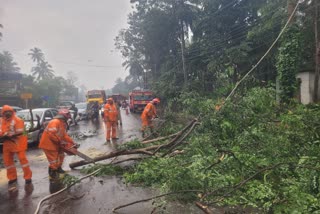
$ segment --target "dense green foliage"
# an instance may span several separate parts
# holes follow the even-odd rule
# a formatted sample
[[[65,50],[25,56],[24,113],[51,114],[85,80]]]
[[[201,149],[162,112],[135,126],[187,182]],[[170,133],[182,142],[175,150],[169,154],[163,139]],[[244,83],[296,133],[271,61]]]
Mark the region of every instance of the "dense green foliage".
[[[298,87],[298,83],[296,79],[296,75],[300,67],[301,59],[301,34],[297,26],[292,26],[286,33],[282,41],[277,62],[277,68],[279,73],[279,77],[281,88],[281,97],[284,102],[288,102],[289,98],[294,97]]]
[[[261,0],[257,1],[229,0],[194,0],[190,1],[180,0],[133,0],[135,10],[128,17],[129,27],[121,31],[116,39],[116,46],[122,53],[125,59],[124,65],[128,68],[131,78],[139,81],[141,87],[145,86],[154,89],[160,97],[171,99],[178,97],[183,92],[195,91],[202,95],[209,95],[218,97],[226,96],[243,75],[258,61],[278,35],[288,17],[287,10],[287,0]],[[314,1],[304,1],[300,5],[292,24],[296,26],[285,32],[285,36],[260,64],[252,75],[253,81],[249,81],[244,85],[251,87],[271,82],[275,85],[276,78],[279,74],[284,90],[284,101],[292,97],[297,87],[291,84],[295,79],[295,74],[300,71],[314,69],[314,51],[307,51],[314,49],[313,26],[313,15]],[[299,49],[299,47],[308,47],[304,50]],[[125,85],[125,82],[119,84]]]
[[[202,118],[202,124],[188,141],[190,143],[183,146],[184,154],[173,157],[148,159],[137,165],[134,171],[125,174],[127,181],[160,187],[166,192],[184,190],[202,190],[213,194],[203,199],[208,204],[212,203],[216,205],[238,205],[258,207],[266,211],[290,213],[294,210],[298,213],[308,213],[313,211],[320,210],[319,191],[319,159],[318,152],[320,148],[320,125],[318,121],[320,114],[320,106],[316,105],[307,107],[296,104],[292,105],[289,110],[282,111],[275,103],[275,90],[254,88],[236,103],[228,103],[221,111],[217,112],[213,110],[214,103],[209,100],[194,100],[198,106],[197,111],[202,112],[207,116]],[[192,200],[197,198],[197,194],[184,194],[178,198]],[[194,107],[189,109],[195,111]]]
[[[184,200],[200,200],[207,205],[229,205],[258,207],[262,212],[279,213],[320,213],[319,188],[319,167],[320,125],[318,121],[320,114],[319,105],[303,106],[291,99],[296,95],[298,87],[295,75],[301,71],[309,71],[314,69],[314,11],[315,1],[301,1],[296,13],[290,24],[276,45],[248,78],[242,83],[233,97],[225,103],[224,99],[241,78],[257,63],[281,31],[297,1],[279,0],[262,0],[256,1],[240,0],[132,0],[135,9],[128,18],[129,27],[121,31],[116,39],[116,45],[125,58],[125,64],[132,78],[144,80],[144,84],[155,90],[162,100],[167,121],[162,134],[167,135],[177,131],[177,127],[183,124],[177,118],[181,116],[188,118],[201,114],[201,125],[179,150],[185,151],[172,157],[146,159],[124,175],[128,182],[137,183],[159,187],[166,192],[184,190],[197,190],[208,193],[200,197],[196,194],[185,194],[177,196]],[[277,76],[280,80],[281,100],[288,105],[277,105],[275,87]],[[223,105],[221,109],[215,107]]]

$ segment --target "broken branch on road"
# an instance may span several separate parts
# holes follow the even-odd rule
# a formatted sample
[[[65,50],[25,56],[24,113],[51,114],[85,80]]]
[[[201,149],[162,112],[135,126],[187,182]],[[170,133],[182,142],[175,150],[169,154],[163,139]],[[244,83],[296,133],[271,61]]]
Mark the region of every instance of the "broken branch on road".
[[[37,208],[35,212],[35,214],[38,214],[40,210],[40,208],[43,202],[63,192],[67,190],[76,184],[83,180],[92,176],[96,175],[101,169],[97,169],[97,170],[85,176],[80,178],[80,179],[69,185],[60,190],[59,191],[49,195],[40,200],[37,206]]]
[[[109,159],[115,157],[127,155],[133,155],[137,154],[150,156],[154,156],[161,150],[169,148],[169,152],[165,152],[164,156],[171,153],[174,149],[183,143],[185,139],[189,136],[194,129],[197,124],[198,126],[198,119],[193,119],[191,122],[180,131],[176,134],[167,136],[168,138],[175,136],[169,143],[166,143],[158,145],[154,145],[147,147],[135,149],[124,149],[116,151],[113,151],[105,155],[93,158],[94,162],[96,162]],[[80,161],[74,162],[69,164],[70,168],[73,169],[77,167],[82,166],[89,164],[91,164],[87,162],[82,160]],[[163,140],[163,137],[159,139]]]

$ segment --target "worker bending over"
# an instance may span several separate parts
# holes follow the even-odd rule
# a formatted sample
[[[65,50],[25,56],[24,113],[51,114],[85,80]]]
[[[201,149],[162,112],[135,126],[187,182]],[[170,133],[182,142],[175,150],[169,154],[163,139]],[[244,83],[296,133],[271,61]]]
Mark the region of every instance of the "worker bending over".
[[[145,133],[147,128],[149,127],[151,131],[151,133],[154,133],[154,127],[152,121],[153,119],[157,117],[156,108],[156,106],[160,103],[160,99],[158,98],[156,98],[152,100],[152,101],[148,103],[144,109],[144,110],[141,115],[142,123],[142,130],[141,128],[142,133],[142,137],[145,137]]]

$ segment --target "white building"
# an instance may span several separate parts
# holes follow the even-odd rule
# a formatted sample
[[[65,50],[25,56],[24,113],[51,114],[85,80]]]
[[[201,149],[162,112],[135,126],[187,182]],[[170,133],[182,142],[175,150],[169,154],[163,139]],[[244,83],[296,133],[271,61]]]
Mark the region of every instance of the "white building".
[[[314,92],[314,86],[315,78],[314,71],[305,71],[297,74],[296,78],[299,80],[300,85],[298,95],[301,103],[304,104],[309,104],[314,102],[313,98]],[[318,94],[320,94],[320,79],[319,82]]]

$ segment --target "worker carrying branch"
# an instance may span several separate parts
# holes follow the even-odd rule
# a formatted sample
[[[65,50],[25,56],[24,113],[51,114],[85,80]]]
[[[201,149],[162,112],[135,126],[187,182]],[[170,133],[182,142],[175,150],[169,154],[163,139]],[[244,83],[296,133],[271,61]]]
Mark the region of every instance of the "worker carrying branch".
[[[21,165],[23,170],[25,182],[25,188],[26,192],[32,192],[33,188],[32,181],[32,172],[29,165],[25,152],[27,149],[27,137],[24,133],[24,121],[20,118],[15,115],[14,109],[10,106],[4,105],[2,109],[2,117],[0,117],[0,138],[3,142],[3,158],[4,164],[7,170],[7,177],[9,181],[8,184],[8,188],[9,192],[13,192],[17,191],[17,171],[14,162],[14,156],[16,153]]]
[[[156,106],[160,103],[160,99],[158,98],[156,98],[154,99],[148,103],[144,109],[144,110],[141,115],[142,123],[142,130],[141,128],[142,133],[142,137],[145,137],[145,133],[148,127],[150,128],[151,133],[154,133],[154,127],[152,121],[154,118],[158,117],[156,111]]]
[[[49,178],[50,182],[59,179],[60,175],[66,173],[62,168],[63,160],[64,162],[65,152],[71,155],[75,154],[68,152],[68,148],[72,148],[75,149],[79,147],[67,133],[67,123],[68,119],[71,119],[71,115],[68,109],[61,109],[58,113],[54,118],[54,119],[50,121],[44,131],[40,141],[39,148],[43,149],[49,163],[48,174],[49,172]]]

